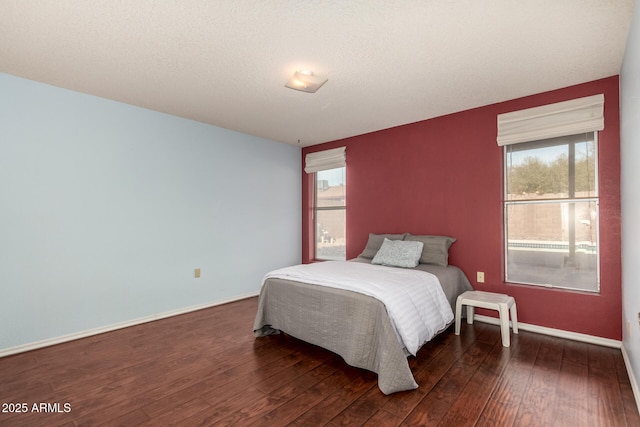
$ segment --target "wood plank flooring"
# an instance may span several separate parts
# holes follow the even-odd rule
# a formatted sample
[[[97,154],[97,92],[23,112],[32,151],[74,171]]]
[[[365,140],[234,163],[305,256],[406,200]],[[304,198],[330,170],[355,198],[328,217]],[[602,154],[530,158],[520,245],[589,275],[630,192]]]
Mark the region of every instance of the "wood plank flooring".
[[[4,411],[17,409],[9,404],[26,404],[26,413],[0,412],[0,426],[94,426],[98,425],[147,426],[181,425],[188,426],[324,426],[640,426],[640,418],[620,350],[524,332],[512,336],[512,347],[502,348],[499,326],[477,323],[471,326],[463,323],[461,336],[454,336],[452,327],[434,339],[408,360],[420,389],[386,396],[378,390],[376,374],[347,366],[339,356],[285,335],[255,339],[251,331],[258,298],[249,299],[0,359],[0,402]]]

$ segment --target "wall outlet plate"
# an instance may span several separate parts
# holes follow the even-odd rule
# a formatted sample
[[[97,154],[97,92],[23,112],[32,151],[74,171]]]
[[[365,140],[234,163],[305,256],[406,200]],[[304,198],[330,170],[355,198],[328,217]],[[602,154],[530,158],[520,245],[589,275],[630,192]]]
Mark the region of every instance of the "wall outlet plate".
[[[477,282],[480,283],[484,283],[484,272],[477,272]]]

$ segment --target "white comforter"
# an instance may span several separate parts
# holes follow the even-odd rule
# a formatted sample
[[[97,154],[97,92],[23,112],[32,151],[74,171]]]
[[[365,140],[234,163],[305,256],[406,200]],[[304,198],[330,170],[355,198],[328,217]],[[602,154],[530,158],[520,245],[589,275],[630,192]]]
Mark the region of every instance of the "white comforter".
[[[453,320],[453,313],[438,280],[435,275],[422,271],[343,261],[327,261],[318,263],[292,266],[272,271],[265,276],[265,280],[269,278],[278,278],[353,291],[373,297],[384,303],[390,318],[404,346],[410,354],[415,355],[421,346],[428,341]]]

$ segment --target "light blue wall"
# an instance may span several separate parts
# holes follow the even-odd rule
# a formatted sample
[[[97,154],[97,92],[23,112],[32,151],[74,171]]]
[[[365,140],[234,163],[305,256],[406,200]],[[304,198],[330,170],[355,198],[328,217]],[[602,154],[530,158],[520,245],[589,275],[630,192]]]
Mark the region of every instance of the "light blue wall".
[[[0,73],[0,350],[180,309],[258,293],[263,275],[272,269],[301,262],[301,185],[299,148],[23,79]],[[194,268],[202,268],[202,278],[194,279]]]
[[[627,43],[623,65],[620,77],[621,92],[621,194],[622,216],[622,249],[623,323],[624,329],[623,344],[632,366],[636,384],[640,384],[640,328],[638,316],[640,312],[640,7],[635,6],[631,29]],[[627,330],[627,321],[631,322],[631,335]]]

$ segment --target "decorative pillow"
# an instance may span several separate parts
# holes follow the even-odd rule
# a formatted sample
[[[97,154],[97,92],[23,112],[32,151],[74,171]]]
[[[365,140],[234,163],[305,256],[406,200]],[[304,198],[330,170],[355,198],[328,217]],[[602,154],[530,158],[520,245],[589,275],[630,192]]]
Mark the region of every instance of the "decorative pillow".
[[[419,262],[425,264],[435,264],[444,266],[448,266],[448,251],[450,247],[456,240],[455,238],[444,236],[420,235],[414,235],[408,234],[405,239],[405,241],[414,241],[423,243],[423,250]]]
[[[371,259],[376,255],[380,248],[383,243],[384,239],[387,238],[390,240],[397,240],[402,241],[408,233],[398,234],[376,234],[370,233],[368,241],[366,246],[363,252],[358,256],[361,257]]]
[[[423,248],[423,242],[413,241],[390,240],[385,238],[379,250],[370,263],[375,264],[395,267],[412,268],[416,267],[419,263]]]

